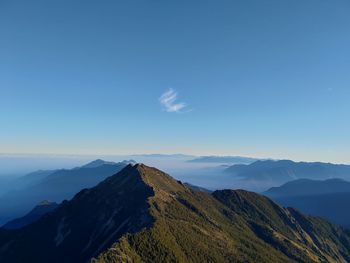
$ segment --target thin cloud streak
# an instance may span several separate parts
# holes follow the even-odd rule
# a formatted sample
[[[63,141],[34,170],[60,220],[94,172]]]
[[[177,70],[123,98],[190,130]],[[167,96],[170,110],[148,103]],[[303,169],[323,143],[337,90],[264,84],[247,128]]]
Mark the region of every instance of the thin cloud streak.
[[[187,106],[185,103],[181,102],[176,103],[177,97],[177,92],[173,89],[171,88],[164,92],[159,99],[159,101],[164,107],[167,112],[179,112]]]

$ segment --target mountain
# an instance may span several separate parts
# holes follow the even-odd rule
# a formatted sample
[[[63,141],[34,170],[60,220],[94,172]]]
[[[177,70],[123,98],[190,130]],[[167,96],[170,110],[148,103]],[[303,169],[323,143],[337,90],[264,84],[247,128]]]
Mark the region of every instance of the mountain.
[[[184,185],[194,191],[204,192],[208,193],[212,193],[213,191],[206,189],[206,188],[195,185],[188,183],[184,183]]]
[[[37,170],[39,171],[32,172],[21,177],[16,181],[16,188],[17,190],[22,188],[37,184],[38,183],[42,180],[44,179],[51,174],[52,174],[58,171],[59,170]]]
[[[54,202],[50,202],[45,200],[41,202],[31,210],[28,214],[23,217],[16,219],[13,220],[7,223],[3,226],[3,228],[8,229],[18,229],[30,224],[36,221],[44,215],[52,211],[58,207],[58,204]]]
[[[127,166],[118,173],[108,178],[93,188],[82,190],[72,200],[63,202],[56,210],[20,230],[0,230],[0,261],[9,263],[18,262],[88,262],[101,263],[124,262],[268,262],[350,262],[350,233],[321,219],[305,216],[293,209],[284,209],[265,197],[251,192],[227,190],[217,191],[212,194],[192,190],[161,171],[141,164]]]
[[[9,176],[5,177],[0,177],[0,196],[7,193],[7,192],[12,191],[19,190],[24,188],[35,184],[39,182],[50,174],[56,171],[52,170],[40,170],[38,171],[32,172],[23,176],[19,176],[13,177]]]
[[[93,161],[80,167],[77,168],[96,168],[105,165],[115,165],[126,164],[124,165],[132,164],[136,164],[136,161],[132,160],[125,160],[121,162],[118,163],[120,164],[113,162],[105,161],[101,159],[97,159]]]
[[[258,161],[248,165],[234,165],[224,170],[224,173],[232,176],[246,185],[255,186],[255,190],[260,191],[265,191],[271,187],[278,186],[287,182],[302,178],[318,180],[322,180],[334,178],[350,179],[350,165],[343,165],[327,163],[313,162],[315,163],[299,162],[295,162],[288,160],[272,161],[274,160],[268,160],[264,161]]]
[[[276,196],[276,197],[281,196],[281,197],[292,196],[300,196],[317,195],[339,193],[350,192],[350,182],[340,179],[335,178],[335,179],[322,180],[300,179],[293,181],[287,183],[279,187],[273,187],[268,190],[264,194],[271,197]]]
[[[349,209],[350,197],[350,182],[339,179],[332,179],[321,181],[302,179],[287,183],[279,187],[275,187],[270,189],[263,194],[271,198],[281,205],[294,207],[305,213],[326,218],[332,222],[343,226],[350,229],[350,213]]]
[[[93,165],[89,164],[86,166],[76,168],[68,170],[66,169],[57,170],[38,181],[37,183],[16,191],[12,191],[0,197],[0,224],[22,216],[29,212],[36,204],[43,200],[50,200],[59,203],[65,199],[70,199],[79,191],[85,188],[89,188],[94,186],[108,177],[118,172],[126,166],[129,162],[125,161],[118,163],[102,163],[98,166],[95,165],[101,161],[94,161]]]
[[[135,157],[140,158],[138,157],[155,158],[180,158],[182,159],[191,158],[195,157],[193,155],[181,154],[159,154],[155,153],[157,154],[140,154],[130,155],[131,157]]]
[[[79,168],[94,168],[104,165],[111,165],[115,164],[115,162],[111,162],[105,161],[101,159],[97,159],[84,165]]]
[[[258,160],[259,159],[246,157],[236,156],[202,156],[197,158],[189,160],[188,162],[199,163],[212,163],[231,164],[250,164]]]

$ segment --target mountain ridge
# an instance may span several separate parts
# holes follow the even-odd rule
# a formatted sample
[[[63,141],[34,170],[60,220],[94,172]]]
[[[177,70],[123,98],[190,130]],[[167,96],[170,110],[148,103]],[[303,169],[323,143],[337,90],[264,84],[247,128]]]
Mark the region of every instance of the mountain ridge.
[[[196,163],[216,163],[235,164],[250,164],[261,159],[256,158],[240,156],[201,156],[190,160],[187,162]]]
[[[322,220],[304,216],[293,210],[283,209],[266,197],[251,192],[227,190],[217,191],[212,194],[194,191],[160,170],[140,164],[127,166],[118,173],[106,179],[93,188],[83,190],[76,194],[72,200],[63,202],[55,211],[20,230],[10,231],[0,230],[0,261],[14,263],[26,261],[39,263],[44,262],[84,262],[88,261],[101,263],[126,262],[264,262],[346,262],[350,260],[350,235],[341,229]]]
[[[240,183],[247,186],[254,187],[254,191],[263,192],[272,187],[276,187],[291,181],[304,178],[304,179],[323,180],[335,178],[339,178],[347,180],[350,180],[350,165],[349,165],[315,162],[296,162],[289,160],[260,160],[248,165],[240,164],[230,166],[223,171],[225,175],[237,180]]]
[[[350,182],[346,181],[343,179],[335,178],[324,180],[317,180],[301,178],[303,179],[300,179],[288,182],[278,187],[273,187],[263,193],[268,196],[280,196],[278,195],[287,196],[289,195],[294,196],[300,196],[305,195],[303,196],[319,194],[339,193],[350,192]]]
[[[317,216],[320,216],[334,223],[350,229],[350,213],[348,207],[350,200],[350,182],[340,179],[330,179],[322,181],[320,180],[301,179],[295,181],[289,182],[279,187],[274,187],[263,193],[265,195],[272,199],[276,202],[284,206],[291,206],[296,208],[305,213]]]
[[[8,222],[3,226],[1,226],[5,229],[19,229],[23,227],[36,221],[46,214],[52,211],[58,207],[58,204],[55,202],[50,202],[46,200],[45,200],[41,202],[36,206],[27,214],[22,217],[13,220]]]
[[[60,169],[48,174],[38,182],[22,189],[15,191],[8,192],[7,194],[0,197],[0,223],[5,223],[10,220],[23,216],[27,213],[39,202],[46,199],[59,203],[66,199],[70,199],[79,191],[84,188],[93,187],[108,177],[118,172],[126,166],[128,162],[121,162],[119,163],[105,163],[89,168],[83,166],[81,167],[70,169]]]

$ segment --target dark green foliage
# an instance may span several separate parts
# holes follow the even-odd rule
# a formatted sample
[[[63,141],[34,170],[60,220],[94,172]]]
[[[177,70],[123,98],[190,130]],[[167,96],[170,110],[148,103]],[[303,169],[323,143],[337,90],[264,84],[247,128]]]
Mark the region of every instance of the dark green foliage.
[[[0,231],[0,261],[9,263],[16,262],[85,262],[91,258],[93,263],[158,263],[175,262],[184,263],[221,262],[244,263],[331,262],[349,263],[350,234],[320,219],[307,217],[292,209],[283,209],[265,197],[245,191],[217,191],[212,194],[195,191],[158,170],[141,165],[130,165],[117,175],[111,177],[92,189],[82,191],[71,201],[64,203],[53,213],[19,231]]]
[[[60,262],[85,262],[109,247],[124,234],[128,232],[134,233],[139,231],[144,227],[152,225],[152,219],[147,212],[149,207],[146,199],[154,194],[152,189],[143,182],[137,171],[132,166],[128,166],[122,172],[107,179],[94,188],[82,190],[70,201],[63,202],[54,212],[42,218],[38,221],[19,230],[10,231],[0,235],[0,262],[31,262],[35,263]]]
[[[119,262],[122,250],[124,258],[128,258],[133,262],[252,262],[346,262],[349,251],[349,235],[325,222],[342,234],[331,237],[332,231],[326,230],[319,232],[314,227],[307,232],[289,210],[283,209],[265,197],[245,191],[218,191],[211,195],[184,189],[180,189],[172,199],[165,201],[157,197],[157,190],[151,200],[150,212],[155,219],[154,227],[133,235],[127,235],[123,241],[115,244],[112,248],[99,256],[94,262],[103,263]],[[332,249],[319,251],[321,238],[323,248],[332,247]],[[304,216],[303,220],[309,221]],[[337,239],[336,243],[332,238]]]

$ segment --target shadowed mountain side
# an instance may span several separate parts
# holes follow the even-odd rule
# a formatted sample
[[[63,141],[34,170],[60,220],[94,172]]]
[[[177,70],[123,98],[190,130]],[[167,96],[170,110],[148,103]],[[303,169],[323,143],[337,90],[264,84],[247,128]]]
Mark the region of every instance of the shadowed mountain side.
[[[42,217],[44,215],[54,210],[58,207],[58,204],[54,202],[44,201],[43,201],[32,209],[28,214],[23,217],[16,219],[13,220],[7,223],[3,226],[3,228],[8,229],[18,229],[23,227],[36,221]]]
[[[76,168],[68,170],[58,170],[41,179],[38,183],[35,184],[16,191],[12,191],[0,197],[0,224],[4,223],[15,218],[21,217],[30,211],[38,203],[43,200],[50,200],[59,203],[66,199],[70,199],[79,191],[85,188],[89,188],[94,186],[108,177],[118,172],[126,166],[128,162],[121,162],[119,163],[103,164],[99,166],[95,166],[90,168]]]
[[[145,184],[136,170],[132,166],[128,166],[122,172],[107,179],[94,188],[82,190],[70,201],[65,201],[52,213],[45,216],[38,221],[19,230],[3,231],[0,235],[0,262],[85,262],[90,258],[107,248],[124,233],[140,231],[144,226],[150,226],[153,220],[147,213],[148,207],[147,198],[153,195],[153,189]]]
[[[0,230],[0,261],[11,263],[16,262],[86,262],[89,258],[94,257],[93,262],[251,262],[348,262],[350,258],[350,237],[348,233],[320,219],[305,216],[292,209],[283,209],[265,197],[245,191],[217,191],[211,194],[191,190],[183,184],[157,169],[138,164],[134,166],[130,165],[117,174],[108,178],[97,186],[88,190],[83,190],[72,199],[61,204],[58,209],[20,230],[10,231]]]
[[[302,179],[290,182],[289,182],[279,187],[275,187],[268,190],[264,194],[284,206],[289,206],[294,207],[300,210],[304,213],[322,217],[327,219],[334,223],[341,225],[348,228],[350,227],[350,213],[349,209],[350,197],[350,182],[339,179],[331,179],[323,181],[319,181],[306,179]]]
[[[284,206],[291,206],[296,208],[306,214],[322,217],[334,223],[350,229],[350,212],[349,208],[350,198],[350,193],[333,193],[331,194],[326,194],[303,196],[285,196],[287,197],[277,196],[271,197],[274,201]]]

